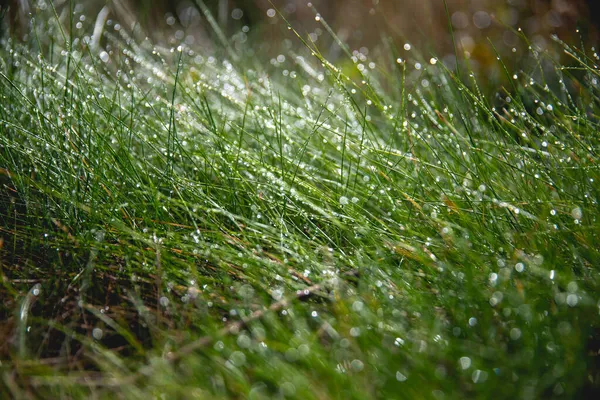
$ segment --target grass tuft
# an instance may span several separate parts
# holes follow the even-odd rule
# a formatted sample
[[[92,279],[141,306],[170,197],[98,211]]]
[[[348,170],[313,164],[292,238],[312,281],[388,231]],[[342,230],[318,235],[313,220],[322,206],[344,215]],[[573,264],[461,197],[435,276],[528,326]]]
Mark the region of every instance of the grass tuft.
[[[500,59],[496,68],[506,76],[483,80],[469,70],[468,59],[458,69],[412,50],[398,63],[395,56],[333,64],[297,31],[293,31],[307,47],[278,57],[269,64],[250,52],[208,57],[184,46],[168,49],[131,38],[124,28],[106,27],[101,47],[92,51],[84,34],[61,26],[59,15],[45,19],[28,43],[4,39],[0,55],[0,338],[0,396],[5,397],[77,398],[81,397],[250,398],[540,398],[588,396],[599,389],[599,169],[600,76],[597,55],[556,40],[552,52],[532,51],[527,61]],[[558,63],[553,51],[564,52],[569,58]]]

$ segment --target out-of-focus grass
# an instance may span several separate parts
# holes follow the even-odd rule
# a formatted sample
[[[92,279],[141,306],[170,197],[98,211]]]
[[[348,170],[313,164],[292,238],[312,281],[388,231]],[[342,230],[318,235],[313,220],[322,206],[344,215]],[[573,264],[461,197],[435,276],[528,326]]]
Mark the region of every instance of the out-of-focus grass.
[[[234,50],[221,57],[210,57],[183,47],[166,49],[135,41],[114,24],[105,34],[108,45],[92,53],[77,29],[59,29],[48,16],[49,37],[36,30],[30,43],[3,42],[0,65],[0,232],[1,299],[0,388],[3,397],[238,398],[540,398],[585,396],[598,390],[598,262],[598,134],[599,88],[598,55],[557,42],[573,61],[565,66],[534,52],[522,69],[507,69],[515,60],[497,60],[510,83],[487,98],[464,62],[458,75],[434,57],[412,49],[388,50],[394,55],[382,61],[354,53],[352,79],[305,42],[311,51],[284,54],[268,63]]]

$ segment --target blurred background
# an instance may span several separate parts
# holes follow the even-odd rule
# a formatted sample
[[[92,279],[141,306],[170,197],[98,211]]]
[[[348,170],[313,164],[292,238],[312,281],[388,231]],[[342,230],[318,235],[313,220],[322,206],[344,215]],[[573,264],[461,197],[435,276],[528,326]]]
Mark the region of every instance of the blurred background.
[[[223,49],[223,37],[235,50],[265,53],[273,55],[296,46],[300,43],[288,29],[284,19],[290,22],[302,37],[314,42],[329,60],[335,62],[343,53],[330,33],[329,28],[358,55],[393,49],[400,56],[407,43],[418,47],[422,53],[436,54],[451,63],[455,53],[448,25],[452,25],[458,50],[474,61],[476,69],[492,62],[497,57],[488,40],[494,44],[500,54],[527,53],[527,48],[518,37],[518,29],[522,29],[534,50],[546,51],[552,33],[568,42],[594,44],[597,37],[597,24],[600,19],[600,1],[592,0],[447,0],[448,12],[442,0],[309,0],[161,0],[78,0],[0,0],[0,4],[4,35],[27,39],[31,18],[44,10],[55,9],[63,25],[70,29],[93,32],[91,42],[101,45],[102,35],[109,27],[117,26],[126,30],[139,40],[149,37],[153,42],[167,46],[183,44],[204,53],[216,53]]]

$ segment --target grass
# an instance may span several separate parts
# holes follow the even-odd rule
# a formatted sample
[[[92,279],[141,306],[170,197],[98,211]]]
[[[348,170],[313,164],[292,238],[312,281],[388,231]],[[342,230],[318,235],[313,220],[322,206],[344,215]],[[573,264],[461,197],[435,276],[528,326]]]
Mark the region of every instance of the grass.
[[[413,50],[340,67],[330,64],[312,43],[269,62],[243,52],[208,57],[184,47],[164,49],[107,26],[105,47],[92,51],[72,24],[60,29],[56,19],[48,18],[35,27],[27,44],[5,39],[0,52],[0,332],[0,395],[4,398],[354,398],[550,398],[590,396],[600,389],[599,248],[598,170],[600,90],[597,54],[556,41],[552,46],[568,56],[558,63],[552,52],[531,51],[527,62],[501,57],[496,68],[504,74],[482,85],[464,62],[459,76],[442,62]]]

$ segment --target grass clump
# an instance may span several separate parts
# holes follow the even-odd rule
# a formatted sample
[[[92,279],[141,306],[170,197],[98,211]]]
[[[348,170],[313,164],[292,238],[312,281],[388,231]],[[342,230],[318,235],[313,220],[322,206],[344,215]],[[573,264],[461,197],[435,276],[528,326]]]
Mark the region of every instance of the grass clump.
[[[284,54],[269,64],[243,54],[209,57],[185,47],[165,49],[132,39],[122,28],[105,32],[105,45],[99,49],[48,19],[51,41],[35,33],[30,44],[4,40],[0,60],[0,227],[1,297],[0,394],[15,397],[229,398],[428,398],[497,397],[541,398],[583,396],[598,390],[599,291],[598,160],[599,73],[597,55],[557,43],[571,58],[564,64],[537,52],[530,67],[512,70],[497,61],[510,85],[480,88],[465,63],[460,76],[435,59],[412,52],[396,63],[396,56],[359,62],[349,77],[306,42],[309,52]]]

